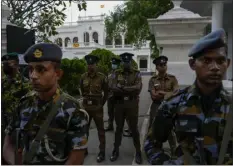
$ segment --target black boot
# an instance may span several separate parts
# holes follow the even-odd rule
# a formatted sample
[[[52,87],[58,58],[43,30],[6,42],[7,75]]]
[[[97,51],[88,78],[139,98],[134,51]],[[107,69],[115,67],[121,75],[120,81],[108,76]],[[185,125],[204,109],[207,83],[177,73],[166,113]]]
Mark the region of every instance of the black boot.
[[[107,128],[105,128],[105,131],[114,131],[113,124],[109,124]]]
[[[142,159],[141,152],[136,152],[135,158],[135,162],[138,164],[141,164],[142,163]]]
[[[99,163],[105,160],[105,153],[106,152],[100,151],[97,157],[97,162]]]
[[[112,161],[112,162],[117,160],[117,159],[119,156],[119,150],[118,149],[114,149],[112,153],[112,156],[110,157],[110,161]]]
[[[88,150],[86,149],[84,156],[85,154],[85,157],[88,156]]]

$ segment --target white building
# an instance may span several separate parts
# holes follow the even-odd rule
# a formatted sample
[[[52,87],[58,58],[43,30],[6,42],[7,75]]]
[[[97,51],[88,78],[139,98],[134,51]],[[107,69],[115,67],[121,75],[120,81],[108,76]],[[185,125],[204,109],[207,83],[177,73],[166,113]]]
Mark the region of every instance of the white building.
[[[136,49],[132,44],[127,43],[123,34],[117,37],[113,40],[108,39],[105,32],[104,18],[103,14],[99,16],[95,16],[79,17],[77,22],[67,23],[57,29],[58,35],[52,37],[51,40],[54,41],[56,40],[58,44],[63,48],[63,54],[64,58],[68,58],[71,59],[75,57],[79,58],[83,58],[84,56],[88,54],[92,51],[98,48],[104,48],[109,50],[118,55],[124,52],[129,52],[134,54],[134,59],[138,64],[141,71],[151,71],[151,67],[150,53],[149,42],[145,43],[140,49]]]

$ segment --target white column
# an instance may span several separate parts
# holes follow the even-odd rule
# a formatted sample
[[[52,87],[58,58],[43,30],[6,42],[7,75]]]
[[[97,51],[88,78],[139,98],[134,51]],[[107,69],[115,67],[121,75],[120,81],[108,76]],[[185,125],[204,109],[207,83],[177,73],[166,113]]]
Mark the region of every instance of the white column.
[[[149,53],[147,63],[147,71],[150,72],[151,70],[151,55]]]
[[[213,1],[212,4],[212,29],[211,27],[212,31],[214,31],[219,28],[222,28],[223,24],[223,5],[224,5],[223,1]]]
[[[115,38],[113,38],[112,43],[113,48],[115,48]]]
[[[124,48],[125,44],[125,37],[126,36],[122,35],[122,48]]]
[[[62,49],[65,50],[65,39],[66,38],[62,39]]]

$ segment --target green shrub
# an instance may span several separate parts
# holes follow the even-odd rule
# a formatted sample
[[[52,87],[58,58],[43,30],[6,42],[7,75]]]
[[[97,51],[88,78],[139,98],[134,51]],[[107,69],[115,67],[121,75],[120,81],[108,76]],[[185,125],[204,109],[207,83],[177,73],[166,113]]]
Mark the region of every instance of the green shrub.
[[[81,75],[85,72],[87,67],[85,62],[83,59],[73,58],[75,59],[70,59],[64,58],[66,59],[62,59],[61,65],[61,69],[62,69],[64,73],[62,78],[61,79],[59,83],[61,88],[66,92],[71,95],[75,96],[79,95],[79,87]]]

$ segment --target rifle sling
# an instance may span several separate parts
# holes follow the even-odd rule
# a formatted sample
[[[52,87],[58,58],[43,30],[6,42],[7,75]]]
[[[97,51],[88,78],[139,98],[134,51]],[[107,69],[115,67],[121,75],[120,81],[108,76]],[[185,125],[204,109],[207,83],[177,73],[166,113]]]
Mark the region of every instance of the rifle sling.
[[[33,159],[33,158],[38,150],[39,146],[40,146],[40,142],[43,138],[49,127],[52,120],[56,114],[59,107],[59,103],[61,103],[63,96],[62,98],[62,94],[57,101],[53,104],[50,112],[47,117],[47,118],[41,127],[36,136],[32,142],[30,146],[29,151],[26,151],[24,155],[23,162],[25,164],[26,164],[30,163]]]

